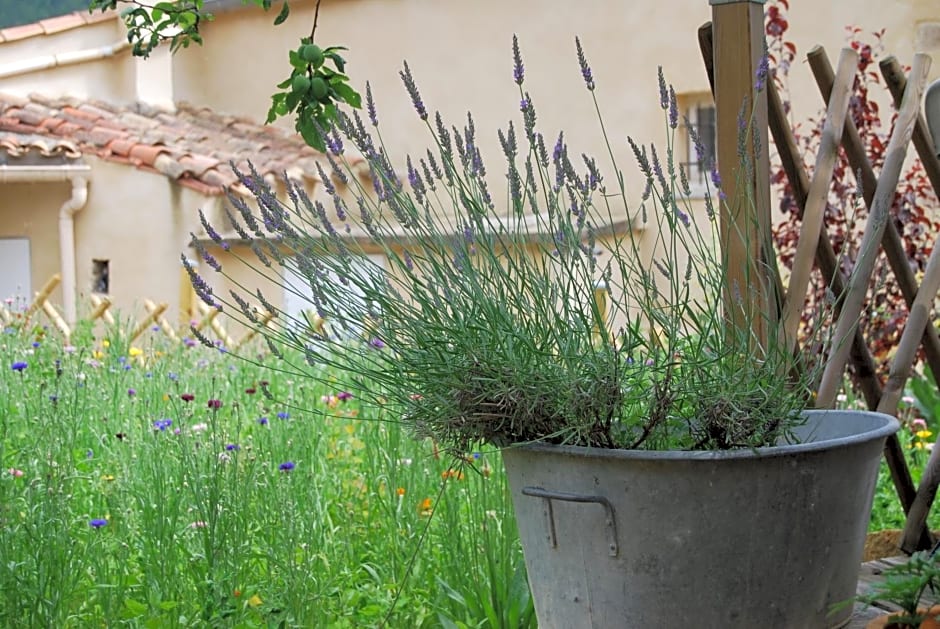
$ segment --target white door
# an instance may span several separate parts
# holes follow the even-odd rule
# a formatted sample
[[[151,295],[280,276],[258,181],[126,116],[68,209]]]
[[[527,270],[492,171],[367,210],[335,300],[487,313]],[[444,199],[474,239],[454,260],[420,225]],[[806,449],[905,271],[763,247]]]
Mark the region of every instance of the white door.
[[[3,300],[1,306],[9,308],[22,308],[31,302],[30,246],[28,238],[0,238],[0,300]]]

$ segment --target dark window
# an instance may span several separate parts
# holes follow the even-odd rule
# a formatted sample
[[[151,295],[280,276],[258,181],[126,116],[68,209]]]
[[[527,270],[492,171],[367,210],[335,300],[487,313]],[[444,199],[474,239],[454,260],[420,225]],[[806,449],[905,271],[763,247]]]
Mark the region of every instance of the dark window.
[[[688,117],[689,123],[687,127],[688,137],[688,160],[685,164],[690,184],[694,187],[704,186],[711,170],[715,164],[716,148],[716,110],[714,106],[700,104],[691,108]],[[697,142],[700,150],[695,147]]]
[[[94,259],[92,262],[92,292],[96,293],[105,294],[109,294],[109,260]]]

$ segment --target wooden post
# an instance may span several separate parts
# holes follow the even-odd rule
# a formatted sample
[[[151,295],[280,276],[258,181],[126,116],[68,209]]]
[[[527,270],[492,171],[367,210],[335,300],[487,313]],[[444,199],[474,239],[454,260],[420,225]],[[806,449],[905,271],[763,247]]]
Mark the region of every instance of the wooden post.
[[[722,187],[720,226],[726,277],[725,311],[730,323],[740,330],[751,329],[752,336],[761,346],[766,347],[779,318],[780,296],[774,294],[773,270],[775,266],[771,235],[767,97],[767,89],[755,90],[759,72],[766,53],[763,0],[708,0],[712,8],[714,76],[717,128],[717,165]]]

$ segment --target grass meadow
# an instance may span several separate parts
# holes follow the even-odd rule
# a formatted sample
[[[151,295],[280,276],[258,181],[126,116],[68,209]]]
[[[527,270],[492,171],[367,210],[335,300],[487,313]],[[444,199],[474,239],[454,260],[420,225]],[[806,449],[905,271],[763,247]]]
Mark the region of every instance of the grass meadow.
[[[115,331],[108,339],[76,338],[71,347],[41,328],[27,332],[7,329],[0,337],[4,362],[0,386],[0,627],[519,627],[534,626],[534,617],[504,473],[497,451],[469,452],[462,462],[436,454],[432,443],[412,440],[385,408],[366,408],[352,391],[330,390],[204,347],[172,344],[154,330],[131,346]]]
[[[500,454],[491,450],[468,452],[462,461],[438,454],[429,441],[415,441],[402,429],[390,409],[362,405],[355,392],[333,389],[279,373],[274,362],[259,355],[260,366],[199,345],[171,343],[156,329],[130,345],[115,327],[107,338],[94,338],[89,329],[78,331],[71,347],[41,326],[30,330],[6,329],[0,336],[3,358],[0,385],[0,627],[467,627],[516,628],[536,626]],[[916,406],[908,399],[903,439],[919,476],[935,426],[915,422]],[[872,530],[901,526],[904,518],[884,469],[876,496]]]

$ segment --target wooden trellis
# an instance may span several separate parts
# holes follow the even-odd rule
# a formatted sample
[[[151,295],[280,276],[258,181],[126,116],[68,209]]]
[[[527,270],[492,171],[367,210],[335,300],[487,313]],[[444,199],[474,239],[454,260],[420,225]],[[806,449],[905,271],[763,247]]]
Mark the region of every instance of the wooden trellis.
[[[814,262],[839,299],[834,350],[825,368],[818,393],[817,407],[832,408],[848,362],[853,365],[853,377],[869,408],[895,415],[918,348],[922,346],[929,368],[940,374],[940,337],[930,321],[940,283],[940,246],[934,246],[920,286],[909,266],[902,238],[889,215],[908,146],[912,141],[934,191],[940,195],[940,166],[920,108],[931,58],[915,54],[909,78],[905,77],[898,61],[890,56],[879,64],[898,112],[880,174],[876,176],[851,117],[847,115],[858,60],[856,51],[843,49],[835,74],[824,49],[816,46],[807,57],[827,110],[812,181],[803,168],[795,140],[773,80],[766,81],[769,128],[801,213],[801,232],[789,285],[779,320],[784,339],[794,339]],[[885,382],[878,376],[871,350],[857,324],[880,246],[884,252],[909,309],[908,319]],[[858,259],[849,278],[841,271],[823,219],[837,153],[842,146],[854,173],[860,173],[860,184],[869,213]],[[930,547],[934,542],[924,523],[940,483],[940,448],[934,448],[919,487],[915,488],[897,436],[891,436],[884,450],[895,488],[908,519],[901,546],[907,552]],[[707,23],[699,31],[699,43],[714,92],[713,24]]]
[[[14,312],[5,308],[0,308],[0,318],[4,325],[15,326],[27,325],[41,312],[63,337],[66,343],[70,341],[73,330],[50,300],[51,295],[61,282],[60,274],[54,274],[44,285],[41,290],[35,293],[33,301],[21,312]],[[145,298],[143,304],[147,313],[145,317],[134,324],[128,335],[128,342],[132,343],[140,337],[152,326],[157,325],[172,342],[181,342],[180,335],[164,316],[169,305],[165,303],[157,303]],[[199,313],[201,318],[193,324],[200,332],[209,327],[226,348],[236,350],[252,340],[258,333],[258,329],[250,330],[237,340],[231,336],[217,317],[222,311],[200,303]],[[107,325],[112,326],[116,325],[116,321],[111,312],[112,302],[107,296],[92,294],[88,298],[91,309],[84,320],[94,322],[101,320]],[[266,310],[258,315],[262,326],[268,325],[274,316]]]

